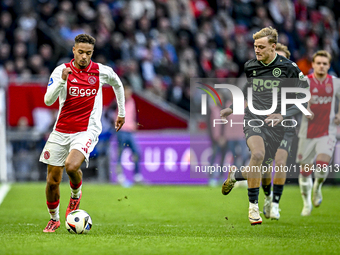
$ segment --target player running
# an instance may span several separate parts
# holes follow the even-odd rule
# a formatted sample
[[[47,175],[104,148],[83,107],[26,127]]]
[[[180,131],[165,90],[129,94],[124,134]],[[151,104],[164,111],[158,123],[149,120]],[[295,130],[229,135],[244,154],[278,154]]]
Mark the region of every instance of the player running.
[[[271,190],[271,181],[272,171],[268,171],[262,174],[262,187],[264,191],[265,196],[263,210],[264,215],[267,219],[271,218],[272,219],[278,220],[280,217],[279,201],[280,201],[282,195],[283,189],[286,179],[286,172],[284,171],[294,137],[296,137],[296,131],[295,127],[284,127],[284,136],[276,153],[275,158],[275,173],[273,183],[273,193]],[[275,51],[278,54],[288,59],[289,59],[291,54],[287,47],[281,43],[277,43]]]
[[[74,58],[68,63],[62,64],[55,68],[51,75],[44,99],[46,105],[51,106],[59,97],[59,112],[52,132],[49,137],[41,154],[40,161],[47,164],[47,174],[46,197],[48,210],[51,218],[43,232],[54,232],[60,226],[59,211],[59,204],[60,192],[59,185],[62,179],[63,169],[65,168],[70,180],[71,196],[69,204],[67,208],[65,217],[72,211],[78,209],[82,194],[81,190],[82,184],[82,172],[80,168],[85,159],[87,168],[89,161],[89,156],[98,141],[98,137],[102,129],[101,123],[102,105],[102,85],[107,84],[112,86],[117,98],[118,106],[118,116],[115,123],[116,131],[120,130],[125,121],[124,91],[122,83],[116,73],[110,67],[91,61],[94,49],[95,40],[92,36],[85,34],[81,34],[75,37],[75,43],[73,49]]]
[[[340,85],[338,80],[327,73],[330,68],[331,56],[327,51],[321,50],[313,54],[312,66],[314,70],[312,74],[308,75],[310,83],[310,88],[311,98],[309,102],[310,111],[314,114],[309,119],[303,116],[299,133],[299,140],[297,156],[297,161],[300,165],[299,185],[303,201],[303,209],[301,213],[302,216],[307,216],[311,214],[312,206],[312,201],[315,207],[319,207],[322,201],[322,195],[321,188],[328,174],[328,166],[333,155],[336,139],[337,125],[340,124],[340,104],[338,105],[339,111],[336,115],[334,108],[336,101],[335,97],[340,98]],[[314,186],[311,175],[314,169]],[[313,188],[313,200],[311,201],[311,196]],[[315,159],[316,166],[313,165]]]
[[[251,225],[262,224],[262,219],[259,212],[258,201],[259,189],[261,181],[261,167],[270,165],[273,160],[276,151],[280,144],[284,133],[283,125],[278,125],[283,119],[281,113],[281,87],[296,87],[307,88],[308,84],[304,76],[295,63],[277,54],[275,50],[278,39],[277,31],[271,27],[267,27],[253,35],[256,58],[248,61],[245,65],[245,71],[247,78],[247,87],[252,88],[252,95],[254,108],[260,110],[269,110],[272,106],[272,92],[274,87],[278,88],[277,92],[277,107],[275,111],[268,116],[253,114],[247,106],[244,120],[246,124],[250,120],[259,120],[257,121],[252,121],[252,126],[261,126],[261,127],[252,127],[248,125],[244,125],[244,132],[247,140],[247,144],[251,152],[251,158],[249,164],[243,172],[233,167],[230,168],[228,177],[222,185],[222,194],[227,195],[232,189],[237,180],[242,180],[242,174],[247,178],[248,184],[249,212],[248,216]],[[286,117],[292,116],[299,112],[299,108],[294,105],[287,110]],[[225,118],[233,112],[232,106],[221,111],[221,117]],[[306,94],[298,93],[296,98],[304,98]],[[309,114],[306,109],[304,113]],[[295,78],[289,80],[286,78]]]

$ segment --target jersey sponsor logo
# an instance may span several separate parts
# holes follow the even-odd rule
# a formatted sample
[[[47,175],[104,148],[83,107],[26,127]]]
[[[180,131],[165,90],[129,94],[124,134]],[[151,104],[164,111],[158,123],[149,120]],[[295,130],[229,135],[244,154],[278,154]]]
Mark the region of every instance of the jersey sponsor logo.
[[[70,82],[78,82],[76,78],[75,78]]]
[[[314,104],[327,104],[332,102],[332,97],[330,96],[322,96],[314,95],[313,94],[311,103]]]
[[[91,75],[88,79],[88,82],[93,85],[94,84],[95,84],[97,80],[96,77],[92,76]]]
[[[46,160],[50,158],[50,152],[49,151],[45,151],[44,153],[44,157]]]
[[[72,96],[80,96],[82,97],[87,96],[96,95],[97,91],[96,89],[79,89],[79,87],[70,87],[69,90],[69,94]]]
[[[280,85],[280,81],[276,80],[263,79],[255,78],[257,79],[253,79],[253,90],[256,92],[261,92],[265,90],[263,89],[272,89],[274,87],[278,87]],[[279,87],[278,90],[277,92],[279,92]]]
[[[280,68],[277,68],[273,69],[272,73],[274,77],[279,77],[281,74],[281,69]]]
[[[53,84],[53,78],[51,77],[49,81],[48,86],[49,86]]]

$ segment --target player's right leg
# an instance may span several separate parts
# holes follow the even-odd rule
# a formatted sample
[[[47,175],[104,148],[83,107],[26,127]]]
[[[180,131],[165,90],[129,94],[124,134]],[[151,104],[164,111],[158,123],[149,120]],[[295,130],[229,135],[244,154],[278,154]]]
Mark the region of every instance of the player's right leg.
[[[55,232],[56,229],[59,228],[60,224],[59,211],[59,206],[60,192],[59,185],[62,179],[63,169],[64,168],[60,166],[56,166],[48,165],[47,170],[47,176],[46,180],[47,180],[45,193],[46,192],[47,205],[50,216],[50,219],[47,225],[43,231],[44,232]]]
[[[43,232],[54,232],[60,226],[59,215],[59,202],[60,194],[59,185],[61,181],[62,177],[63,170],[65,162],[68,152],[68,145],[61,145],[68,138],[62,135],[56,135],[53,131],[50,135],[49,139],[46,143],[39,160],[47,165],[47,170],[46,197],[48,210],[50,214],[50,220]]]

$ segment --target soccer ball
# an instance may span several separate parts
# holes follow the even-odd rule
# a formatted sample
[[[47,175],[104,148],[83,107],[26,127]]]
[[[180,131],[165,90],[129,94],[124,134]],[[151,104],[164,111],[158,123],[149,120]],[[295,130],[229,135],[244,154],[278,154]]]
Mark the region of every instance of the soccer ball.
[[[66,228],[70,233],[77,234],[84,234],[89,232],[92,226],[92,220],[90,216],[86,211],[78,209],[78,210],[73,211],[68,214],[65,222]]]

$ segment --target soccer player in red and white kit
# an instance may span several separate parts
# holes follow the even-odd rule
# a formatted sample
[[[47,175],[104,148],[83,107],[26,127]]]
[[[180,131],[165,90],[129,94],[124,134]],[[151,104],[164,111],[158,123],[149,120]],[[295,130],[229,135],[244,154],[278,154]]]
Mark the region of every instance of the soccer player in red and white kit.
[[[335,97],[340,98],[340,87],[339,80],[328,74],[330,68],[331,56],[327,51],[321,50],[313,55],[312,65],[314,72],[308,76],[310,87],[311,98],[309,102],[310,111],[313,115],[307,117],[303,114],[299,134],[299,140],[297,156],[297,161],[300,165],[299,183],[304,205],[301,215],[306,216],[310,215],[312,208],[311,194],[313,188],[313,205],[318,208],[322,201],[321,187],[328,174],[328,166],[333,154],[336,141],[336,135],[337,129],[336,125],[340,124],[340,110],[336,115],[334,109],[336,101]],[[314,170],[314,186],[312,179],[312,170]],[[316,166],[312,165],[315,158]]]
[[[70,180],[71,196],[65,217],[72,211],[78,209],[82,194],[81,190],[82,184],[82,172],[80,168],[85,159],[87,167],[89,162],[89,156],[98,141],[98,137],[102,129],[101,123],[102,105],[102,85],[107,84],[112,86],[117,98],[118,106],[118,116],[115,123],[116,132],[122,127],[125,121],[124,91],[122,83],[116,73],[110,67],[91,61],[94,49],[95,40],[92,36],[85,34],[81,34],[75,37],[75,43],[73,49],[74,58],[68,63],[62,64],[55,68],[50,77],[46,93],[44,99],[46,105],[51,106],[59,97],[59,111],[55,125],[41,154],[40,161],[47,164],[47,174],[46,197],[48,210],[51,218],[43,232],[54,232],[60,226],[59,211],[59,203],[60,193],[59,184],[61,183],[64,166]]]

